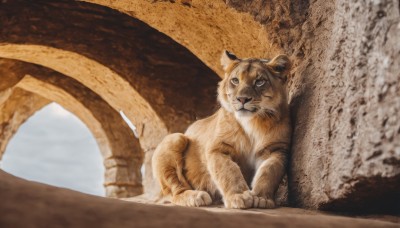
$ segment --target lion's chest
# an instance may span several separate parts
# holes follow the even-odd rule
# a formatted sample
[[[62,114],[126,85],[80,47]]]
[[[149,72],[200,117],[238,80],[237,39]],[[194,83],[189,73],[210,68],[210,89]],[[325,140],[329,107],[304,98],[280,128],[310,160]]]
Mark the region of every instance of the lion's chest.
[[[240,137],[236,138],[234,143],[236,148],[234,149],[237,151],[237,155],[235,156],[235,160],[238,160],[239,163],[243,165],[247,165],[251,167],[257,167],[257,153],[263,150],[270,141],[270,132],[265,128],[255,125],[249,120],[248,121],[244,120],[245,121],[240,121],[240,125],[242,129]]]
[[[266,127],[256,123],[251,119],[248,119],[244,118],[239,121],[238,121],[242,130],[241,133],[241,137],[240,141],[240,145],[244,145],[238,148],[241,152],[254,154],[255,153],[260,150],[262,150],[264,146],[268,143],[270,136],[270,129]]]
[[[245,137],[241,139],[236,141],[235,146],[235,150],[236,152],[232,158],[239,166],[243,175],[243,176],[248,184],[250,186],[252,179],[254,176],[255,171],[257,167],[256,150],[257,152],[258,148],[252,139],[247,137]]]

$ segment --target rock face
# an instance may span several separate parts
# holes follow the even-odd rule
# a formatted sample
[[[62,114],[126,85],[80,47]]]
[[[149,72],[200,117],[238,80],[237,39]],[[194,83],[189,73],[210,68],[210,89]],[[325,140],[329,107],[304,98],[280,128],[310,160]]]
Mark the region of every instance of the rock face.
[[[151,155],[160,140],[170,132],[182,132],[192,122],[213,112],[216,106],[216,86],[222,71],[219,67],[219,56],[222,49],[228,49],[243,57],[270,57],[279,53],[290,54],[294,66],[288,81],[288,87],[294,130],[291,158],[288,172],[289,200],[291,205],[316,209],[363,212],[400,210],[400,99],[400,4],[399,0],[353,1],[336,0],[322,1],[262,0],[245,1],[239,0],[216,1],[210,0],[173,1],[123,0],[118,1],[90,0],[85,2],[65,1],[33,1],[10,0],[0,3],[0,58],[4,58],[0,63],[0,103],[16,104],[22,102],[14,92],[27,93],[38,88],[36,84],[25,83],[13,88],[28,75],[73,95],[72,81],[89,92],[74,97],[81,97],[80,103],[95,116],[104,116],[103,110],[95,108],[88,98],[97,96],[113,115],[122,109],[138,128],[140,147],[104,164],[111,167],[129,163],[129,158],[137,158],[132,169],[138,171],[141,161],[140,154],[144,151],[145,174],[143,181],[146,193],[156,192],[151,173]],[[11,137],[22,122],[5,116],[0,124],[10,123],[13,130],[0,130],[1,137]],[[49,101],[38,98],[26,112],[24,120]],[[134,171],[128,169],[120,172],[109,172],[115,182],[121,176],[129,176]],[[29,62],[45,68],[40,75],[34,74]],[[116,138],[124,138],[124,144],[134,137],[127,131]],[[19,74],[20,70],[7,59],[18,60],[25,73]],[[99,123],[94,129],[106,128],[105,118],[97,118]],[[59,84],[49,76],[58,71],[58,80],[69,80]],[[112,153],[121,153],[111,146]],[[115,139],[109,136],[110,145]],[[60,102],[67,98],[61,95]]]
[[[293,96],[294,117],[296,122],[290,174],[291,178],[291,197],[298,205],[331,210],[373,211],[400,207],[400,198],[398,194],[400,187],[400,123],[399,119],[400,103],[400,45],[398,41],[400,30],[399,1],[379,1],[366,3],[359,1],[349,3],[345,1],[336,1],[331,3],[312,4],[309,13],[309,17],[302,27],[311,34],[304,33],[299,45],[303,45],[304,57],[294,73],[291,89]],[[321,16],[321,11],[328,12]]]

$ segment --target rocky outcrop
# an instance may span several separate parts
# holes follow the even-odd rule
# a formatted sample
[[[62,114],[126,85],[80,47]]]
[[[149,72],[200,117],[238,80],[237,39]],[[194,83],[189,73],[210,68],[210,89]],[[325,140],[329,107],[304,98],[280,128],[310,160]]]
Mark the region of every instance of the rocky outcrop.
[[[308,32],[303,33],[299,43],[304,51],[304,56],[295,70],[290,90],[294,94],[292,102],[296,122],[293,143],[291,167],[291,197],[297,205],[330,210],[373,211],[399,209],[400,201],[398,194],[400,187],[400,143],[400,122],[398,121],[400,108],[399,87],[400,46],[397,42],[400,30],[399,1],[379,1],[366,3],[359,1],[349,3],[345,1],[328,2],[310,4],[309,18],[303,25],[303,29]]]

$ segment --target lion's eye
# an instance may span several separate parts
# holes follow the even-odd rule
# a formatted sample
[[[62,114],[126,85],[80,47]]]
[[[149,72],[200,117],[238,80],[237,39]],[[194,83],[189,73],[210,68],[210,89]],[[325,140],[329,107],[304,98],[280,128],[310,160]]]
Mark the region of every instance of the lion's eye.
[[[255,85],[258,87],[260,87],[264,85],[266,81],[263,79],[259,79],[255,81]]]
[[[231,81],[232,84],[237,85],[239,83],[239,79],[237,78],[232,78]]]

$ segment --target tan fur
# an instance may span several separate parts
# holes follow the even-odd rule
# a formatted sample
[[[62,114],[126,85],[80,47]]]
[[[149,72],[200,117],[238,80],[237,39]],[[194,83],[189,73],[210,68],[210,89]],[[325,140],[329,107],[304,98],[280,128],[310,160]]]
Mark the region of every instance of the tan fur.
[[[218,98],[222,107],[212,116],[195,122],[187,130],[185,134],[177,133],[169,135],[158,145],[153,157],[153,172],[160,184],[164,195],[171,195],[173,203],[186,206],[205,206],[222,199],[227,208],[275,208],[274,196],[285,172],[286,162],[291,133],[285,85],[286,75],[290,68],[290,61],[286,56],[280,55],[271,60],[261,59],[240,59],[225,50],[221,59],[221,63],[226,73],[225,78],[219,83]]]

